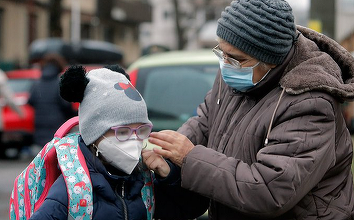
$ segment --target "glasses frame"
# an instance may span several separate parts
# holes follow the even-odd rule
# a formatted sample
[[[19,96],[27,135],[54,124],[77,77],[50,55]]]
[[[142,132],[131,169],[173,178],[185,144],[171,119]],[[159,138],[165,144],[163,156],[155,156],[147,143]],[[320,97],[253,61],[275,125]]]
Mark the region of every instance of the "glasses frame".
[[[139,126],[136,128],[132,128],[128,126],[114,126],[110,128],[113,130],[114,130],[116,139],[119,141],[123,142],[129,140],[132,134],[135,133],[138,140],[143,140],[147,138],[148,136],[149,138],[149,136],[152,131],[152,129],[153,125],[148,123],[147,124],[143,124]],[[130,133],[126,139],[122,139],[122,140],[118,138],[117,133],[117,132],[119,128],[126,128],[130,129]],[[141,128],[143,127],[149,127],[150,129],[149,135],[147,135],[147,137],[142,139],[138,136],[137,131]]]
[[[216,45],[212,50],[217,57],[222,60],[226,60],[233,66],[238,69],[241,69],[243,64],[244,64],[254,59],[252,57],[251,59],[244,61],[241,65],[241,62],[224,54],[224,52],[220,49],[219,45]]]

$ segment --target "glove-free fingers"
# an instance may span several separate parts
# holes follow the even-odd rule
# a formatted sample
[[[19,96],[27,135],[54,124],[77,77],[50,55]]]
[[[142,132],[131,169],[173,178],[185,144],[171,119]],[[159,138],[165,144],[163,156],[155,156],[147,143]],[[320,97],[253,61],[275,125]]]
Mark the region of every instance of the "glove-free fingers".
[[[171,144],[163,139],[158,138],[160,137],[150,136],[148,140],[149,142],[158,146],[159,146],[164,149],[169,150],[171,149]]]
[[[152,132],[150,135],[150,137],[165,141],[165,142],[172,143],[175,141],[176,137],[178,137],[179,134],[180,136],[180,134],[174,131],[168,130],[163,130],[159,132]]]

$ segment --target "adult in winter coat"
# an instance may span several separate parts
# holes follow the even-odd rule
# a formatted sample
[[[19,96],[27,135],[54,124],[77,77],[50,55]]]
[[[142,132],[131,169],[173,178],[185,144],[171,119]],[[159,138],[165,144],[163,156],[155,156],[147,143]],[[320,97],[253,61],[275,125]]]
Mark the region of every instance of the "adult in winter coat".
[[[148,137],[151,131],[152,125],[148,118],[146,104],[142,97],[125,76],[124,70],[117,66],[110,66],[92,70],[87,73],[82,66],[72,66],[62,76],[60,89],[62,97],[67,101],[80,102],[79,111],[79,128],[80,134],[78,138],[79,146],[87,165],[92,185],[92,197],[86,198],[83,206],[68,207],[68,190],[62,175],[53,183],[45,200],[38,210],[32,215],[31,220],[57,219],[61,220],[72,219],[71,215],[68,215],[68,209],[84,209],[84,215],[92,214],[92,219],[137,220],[154,219],[192,219],[202,214],[208,204],[207,200],[201,201],[193,192],[180,188],[180,172],[179,168],[171,165],[168,177],[156,179],[154,186],[147,182],[145,171],[150,172],[143,165],[140,159],[144,139]],[[183,207],[182,204],[190,204]]]
[[[76,113],[73,108],[72,104],[62,99],[59,93],[59,75],[64,70],[66,63],[63,57],[58,54],[47,54],[41,62],[41,69],[42,75],[40,79],[33,84],[30,94],[29,103],[35,109],[35,121],[34,144],[41,147],[51,140],[56,130],[68,119],[74,116]]]
[[[181,167],[181,186],[198,193],[210,199],[209,219],[282,219],[332,219],[341,220],[354,218],[353,178],[351,170],[352,156],[352,141],[341,112],[341,101],[354,99],[354,59],[348,52],[332,39],[309,29],[295,26],[291,8],[285,0],[240,0],[232,2],[222,13],[218,22],[217,33],[219,45],[213,50],[220,60],[220,71],[210,92],[206,95],[205,100],[198,108],[198,116],[189,119],[177,132],[169,131],[153,132],[148,140],[162,148],[153,150]]]

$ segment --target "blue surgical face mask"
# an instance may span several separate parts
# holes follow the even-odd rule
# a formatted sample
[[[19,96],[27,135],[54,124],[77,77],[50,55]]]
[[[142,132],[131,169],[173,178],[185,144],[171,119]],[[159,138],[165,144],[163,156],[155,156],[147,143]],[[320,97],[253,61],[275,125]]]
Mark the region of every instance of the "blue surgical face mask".
[[[252,78],[253,80],[253,70],[260,62],[251,67],[247,67],[239,68],[233,66],[227,63],[220,59],[219,61],[220,65],[221,72],[223,79],[227,85],[228,84],[231,87],[239,91],[244,92],[253,87],[258,83],[254,84]]]

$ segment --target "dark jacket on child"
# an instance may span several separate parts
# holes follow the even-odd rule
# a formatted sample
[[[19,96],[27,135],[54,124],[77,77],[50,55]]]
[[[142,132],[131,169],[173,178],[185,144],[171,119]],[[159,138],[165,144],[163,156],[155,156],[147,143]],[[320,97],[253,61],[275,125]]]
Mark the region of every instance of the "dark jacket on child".
[[[113,219],[118,220],[122,219],[137,220],[147,219],[147,212],[141,196],[141,190],[144,185],[144,181],[140,172],[133,171],[132,175],[124,175],[116,169],[116,175],[109,172],[103,164],[89,149],[85,144],[80,136],[79,139],[79,146],[85,158],[91,179],[93,191],[93,219]],[[155,195],[155,218],[176,219],[188,219],[197,217],[202,214],[208,204],[207,200],[202,201],[193,193],[184,189],[180,188],[180,171],[178,167],[171,165],[172,171],[168,177],[164,179],[155,179],[154,189]],[[42,205],[32,216],[30,220],[57,219],[68,220],[68,198],[66,186],[63,176],[61,174],[51,188],[46,199]],[[181,209],[182,204],[190,204]]]

